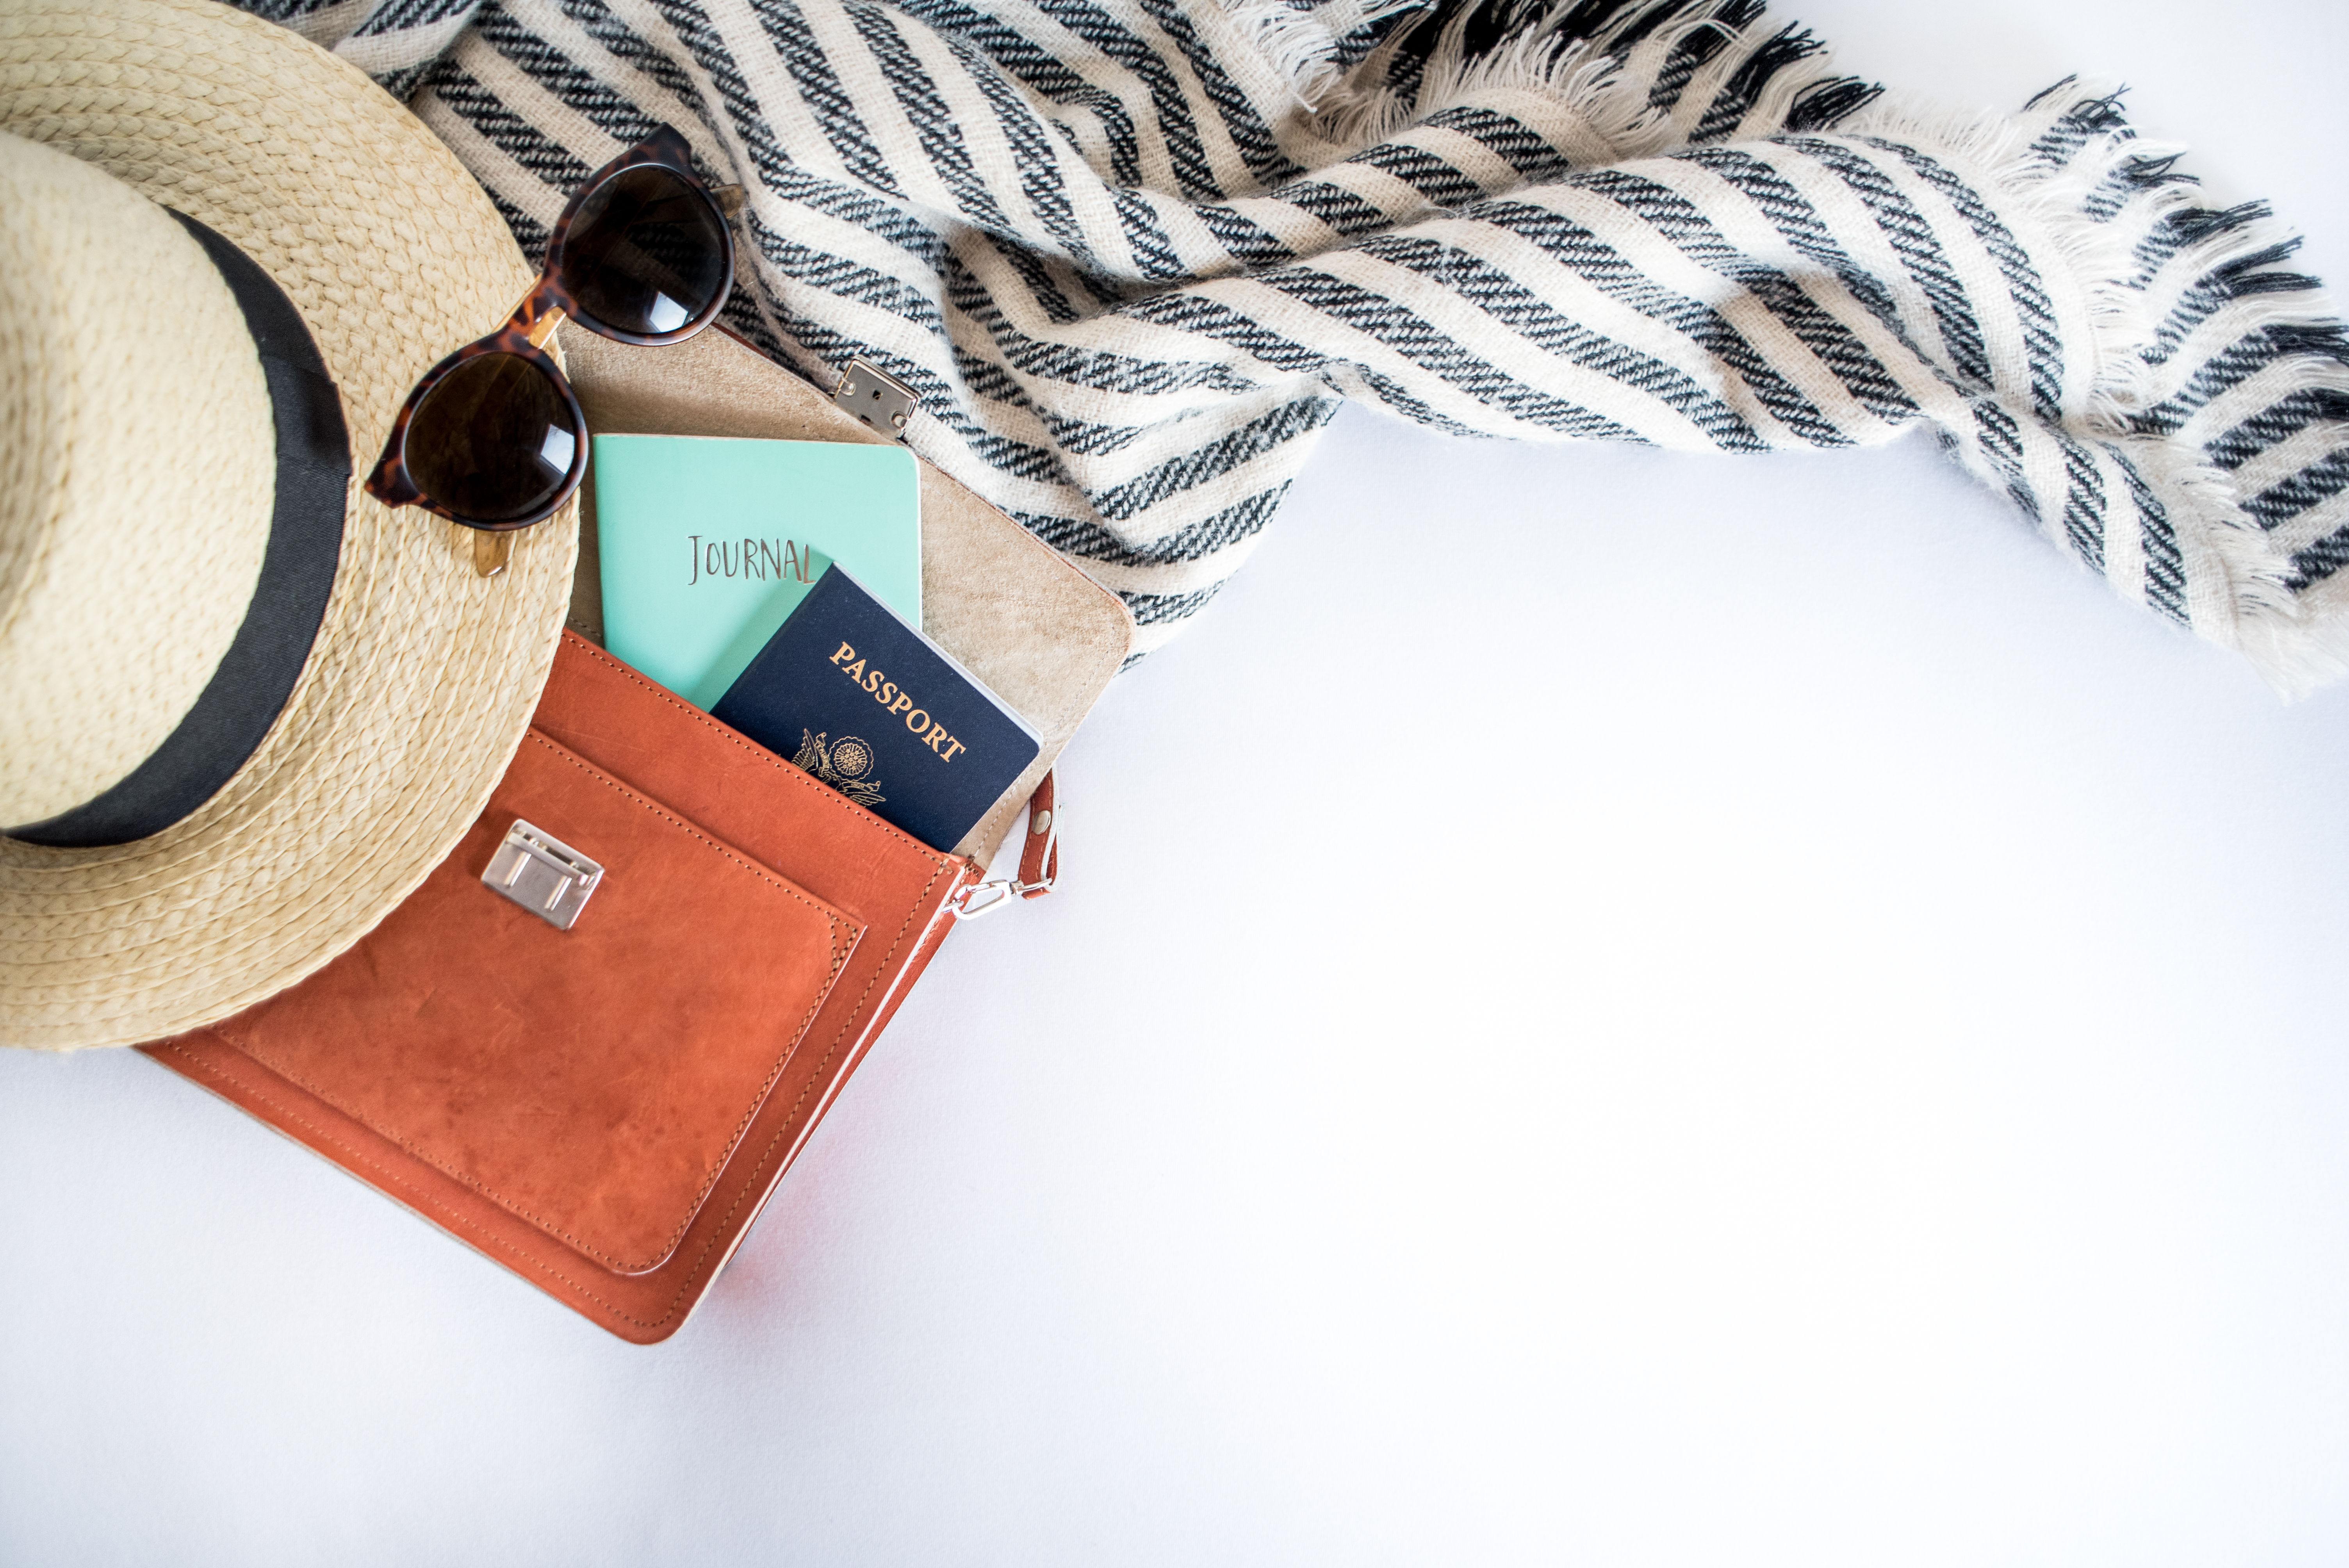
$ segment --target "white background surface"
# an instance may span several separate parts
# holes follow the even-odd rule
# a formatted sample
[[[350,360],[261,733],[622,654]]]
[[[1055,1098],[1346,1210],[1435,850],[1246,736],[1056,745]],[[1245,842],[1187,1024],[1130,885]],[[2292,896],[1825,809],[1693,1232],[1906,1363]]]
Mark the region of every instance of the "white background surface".
[[[1917,440],[1881,451],[1752,460],[1453,443],[1350,412],[1248,569],[1185,636],[1121,683],[1070,755],[1066,888],[949,943],[693,1323],[664,1347],[626,1347],[242,1115],[133,1056],[0,1059],[0,1563],[854,1563],[2316,1564],[2349,1557],[2349,689],[2285,708],[2241,666],[2114,600]],[[2074,68],[2127,77],[2148,129],[2193,139],[2220,195],[2272,194],[2329,273],[2349,278],[2349,23],[2332,3],[1816,4],[1800,9],[1857,71],[1970,102],[2016,100]]]

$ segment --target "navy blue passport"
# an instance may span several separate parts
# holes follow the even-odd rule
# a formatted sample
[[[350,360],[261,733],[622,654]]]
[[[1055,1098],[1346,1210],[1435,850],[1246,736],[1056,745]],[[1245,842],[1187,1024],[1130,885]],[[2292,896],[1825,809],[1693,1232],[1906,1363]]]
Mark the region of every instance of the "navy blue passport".
[[[837,565],[831,565],[710,711],[718,719],[934,848],[950,852],[1038,756],[1041,739],[1021,718],[920,632],[868,593]]]

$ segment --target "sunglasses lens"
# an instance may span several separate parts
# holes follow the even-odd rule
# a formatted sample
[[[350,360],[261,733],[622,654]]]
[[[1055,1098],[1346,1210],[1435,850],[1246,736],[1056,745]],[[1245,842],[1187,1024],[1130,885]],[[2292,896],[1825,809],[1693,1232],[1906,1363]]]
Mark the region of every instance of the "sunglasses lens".
[[[478,523],[507,522],[531,517],[560,492],[576,454],[580,437],[568,401],[538,366],[515,355],[497,353],[465,360],[450,371],[419,406],[410,423],[406,447],[409,471],[426,494],[452,511]]]
[[[585,315],[619,331],[649,336],[677,332],[714,307],[727,281],[728,235],[708,200],[677,174],[658,168],[640,167],[625,170],[591,191],[575,214],[564,244],[562,275]]]

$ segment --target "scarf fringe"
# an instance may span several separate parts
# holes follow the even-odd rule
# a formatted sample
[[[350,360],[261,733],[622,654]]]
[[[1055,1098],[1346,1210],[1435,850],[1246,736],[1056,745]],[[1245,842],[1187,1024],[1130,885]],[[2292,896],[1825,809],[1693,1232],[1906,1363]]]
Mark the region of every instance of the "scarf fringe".
[[[1504,36],[1470,52],[1469,32],[1489,12],[1463,8],[1444,23],[1413,83],[1399,88],[1390,82],[1413,26],[1400,26],[1354,67],[1340,74],[1330,63],[1336,35],[1319,28],[1326,49],[1291,77],[1301,84],[1311,72],[1312,89],[1298,95],[1318,111],[1320,135],[1341,149],[1359,150],[1392,138],[1445,108],[1504,95],[1525,95],[1546,100],[1609,142],[1615,158],[1651,157],[1695,141],[1776,132],[1808,104],[1833,98],[1845,113],[1873,98],[1875,88],[1833,72],[1824,46],[1796,27],[1770,30],[1751,22],[1761,9],[1750,0],[1663,0],[1658,4],[1594,7],[1609,14],[1586,32],[1577,27],[1595,11],[1590,0],[1557,0],[1552,5],[1520,6]],[[1707,130],[1698,119],[1741,72],[1751,76],[1749,105],[1734,125]],[[1270,29],[1290,63],[1305,56],[1292,24]],[[1421,8],[1407,0],[1364,12],[1365,22]],[[1667,84],[1667,74],[1698,56],[1683,80]],[[1238,0],[1243,5],[1278,8],[1278,0]]]
[[[2095,368],[2083,407],[2064,411],[2066,429],[2116,449],[2145,478],[2168,515],[2182,549],[2207,551],[2223,565],[2232,602],[2189,606],[2196,632],[2242,653],[2279,694],[2296,698],[2349,672],[2349,620],[2322,614],[2294,589],[2292,563],[2243,506],[2240,486],[2195,440],[2146,431],[2142,417],[2176,392],[2151,352],[2176,301],[2214,282],[2231,296],[2212,314],[2231,341],[2273,327],[2337,332],[2337,317],[2319,288],[2243,292],[2243,274],[2287,257],[2298,241],[2256,204],[2222,213],[2203,206],[2192,178],[2173,171],[2183,149],[2139,140],[2118,114],[2118,89],[2070,78],[2035,99],[2022,115],[1956,111],[1910,98],[1888,100],[1852,118],[1836,134],[1902,142],[1961,165],[2037,221],[2085,290]],[[2261,399],[2262,407],[2309,389],[2349,393],[2349,363],[2320,351],[2284,357],[2281,389]],[[2160,268],[2161,295],[2147,292],[2137,241],[2165,226],[2196,231]],[[2036,145],[2068,120],[2085,134],[2078,150],[2057,160]],[[2317,421],[2331,445],[2349,448],[2349,423]],[[2099,214],[2088,205],[2121,188],[2128,193],[2116,208]],[[2059,520],[2042,518],[2042,531],[2062,546]]]
[[[1286,85],[1289,94],[1307,114],[1319,114],[1348,76],[1337,55],[1345,38],[1380,21],[1423,9],[1429,0],[1335,0],[1304,12],[1291,7],[1285,0],[1219,0],[1224,13]]]

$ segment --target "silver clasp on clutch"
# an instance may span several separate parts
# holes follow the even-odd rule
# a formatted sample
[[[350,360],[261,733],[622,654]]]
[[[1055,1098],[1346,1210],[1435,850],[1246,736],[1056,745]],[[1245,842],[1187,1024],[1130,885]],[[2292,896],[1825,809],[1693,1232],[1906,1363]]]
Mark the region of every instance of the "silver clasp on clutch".
[[[843,372],[832,401],[876,432],[894,440],[901,440],[919,398],[906,385],[860,356],[851,360]]]
[[[603,866],[523,820],[516,819],[480,878],[485,886],[564,931],[571,928],[605,874]]]

